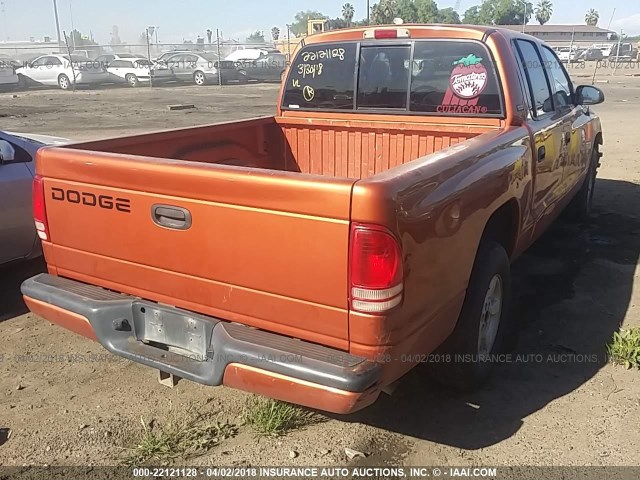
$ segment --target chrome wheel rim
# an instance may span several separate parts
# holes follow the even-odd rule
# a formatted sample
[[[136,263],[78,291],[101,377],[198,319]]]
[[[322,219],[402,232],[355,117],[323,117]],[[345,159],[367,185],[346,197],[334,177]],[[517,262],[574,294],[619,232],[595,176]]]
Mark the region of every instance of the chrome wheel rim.
[[[65,77],[61,77],[59,81],[61,89],[67,89],[68,87],[68,79]]]
[[[478,353],[481,355],[489,355],[493,348],[497,335],[501,317],[503,298],[503,286],[501,276],[496,274],[490,281],[485,297],[481,313],[478,340]]]
[[[204,75],[201,73],[197,73],[195,76],[195,80],[196,84],[200,85],[204,84]]]
[[[137,80],[136,77],[133,76],[129,76],[129,83],[131,86],[135,86],[137,84]]]

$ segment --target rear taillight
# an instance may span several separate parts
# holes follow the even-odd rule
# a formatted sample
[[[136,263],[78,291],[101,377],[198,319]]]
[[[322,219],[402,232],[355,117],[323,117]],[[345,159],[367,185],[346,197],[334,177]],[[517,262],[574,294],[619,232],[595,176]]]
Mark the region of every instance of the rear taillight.
[[[49,240],[45,201],[44,180],[40,175],[35,175],[33,182],[33,189],[32,193],[33,205],[33,214],[37,233],[41,240]]]
[[[351,309],[365,313],[383,313],[398,305],[402,301],[403,283],[402,253],[398,241],[389,231],[382,227],[374,225],[353,224],[351,231],[350,264],[350,281]]]

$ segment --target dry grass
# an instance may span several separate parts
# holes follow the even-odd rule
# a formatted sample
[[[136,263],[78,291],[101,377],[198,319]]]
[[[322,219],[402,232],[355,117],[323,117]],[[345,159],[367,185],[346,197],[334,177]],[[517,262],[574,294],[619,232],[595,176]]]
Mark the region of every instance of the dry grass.
[[[203,454],[226,439],[236,435],[237,431],[235,426],[225,421],[221,422],[218,418],[206,413],[196,412],[192,409],[179,415],[173,414],[165,423],[146,422],[141,418],[142,431],[133,440],[134,447],[127,448],[128,453],[125,460],[127,465],[142,465],[152,463],[160,463],[179,458],[186,459]]]
[[[611,361],[616,364],[623,365],[628,369],[635,368],[640,369],[640,327],[627,330],[623,329],[614,333],[612,341],[607,348],[609,355]]]
[[[263,436],[277,436],[284,435],[293,430],[299,429],[311,424],[318,423],[324,419],[319,415],[291,404],[276,400],[256,396],[249,399],[245,406],[243,417],[246,423],[251,426],[256,433]]]

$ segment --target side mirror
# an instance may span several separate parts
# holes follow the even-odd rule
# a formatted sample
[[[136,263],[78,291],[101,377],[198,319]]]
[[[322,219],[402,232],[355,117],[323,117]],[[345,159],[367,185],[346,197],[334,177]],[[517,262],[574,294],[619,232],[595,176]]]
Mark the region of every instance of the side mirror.
[[[594,105],[603,103],[605,100],[605,96],[603,91],[596,87],[588,85],[580,86],[576,89],[576,100],[578,105]]]
[[[0,140],[0,165],[6,163],[13,162],[15,159],[15,150],[13,146],[8,142],[4,140]]]

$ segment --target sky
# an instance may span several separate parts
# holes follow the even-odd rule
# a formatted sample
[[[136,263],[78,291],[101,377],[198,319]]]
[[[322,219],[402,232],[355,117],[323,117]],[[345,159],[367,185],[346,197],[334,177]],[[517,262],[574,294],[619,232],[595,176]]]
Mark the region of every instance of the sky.
[[[147,26],[153,25],[158,27],[159,42],[181,42],[186,39],[195,40],[199,34],[205,38],[207,29],[221,29],[224,38],[234,38],[244,42],[247,35],[256,30],[264,30],[267,38],[272,27],[277,25],[282,31],[286,31],[286,24],[291,22],[296,12],[303,10],[318,10],[332,18],[340,16],[342,5],[348,1],[356,8],[356,19],[366,17],[366,0],[299,0],[295,1],[261,0],[107,0],[57,0],[61,29],[69,31],[72,25],[84,34],[91,32],[98,43],[108,43],[113,25],[118,25],[122,42],[136,43]],[[567,24],[583,24],[586,11],[594,7],[600,14],[599,26],[607,28],[615,8],[611,29],[633,35],[640,35],[640,0],[553,0],[554,12],[550,23]],[[55,39],[56,31],[53,10],[53,0],[0,0],[0,40],[28,40],[32,37],[40,41],[45,35]],[[468,8],[481,2],[481,0],[460,0],[458,10],[461,14]],[[455,6],[457,0],[439,0],[439,8]]]

